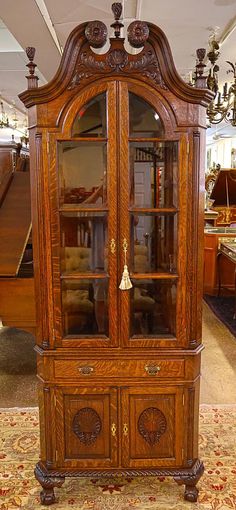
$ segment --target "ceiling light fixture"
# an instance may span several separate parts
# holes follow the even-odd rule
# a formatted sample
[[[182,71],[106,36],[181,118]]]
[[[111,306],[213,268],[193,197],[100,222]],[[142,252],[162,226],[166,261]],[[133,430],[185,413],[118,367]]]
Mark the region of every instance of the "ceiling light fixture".
[[[1,100],[0,105],[0,128],[6,128],[10,127],[9,121],[8,117],[5,112],[3,103]]]
[[[207,109],[207,117],[210,125],[213,124],[218,124],[223,121],[229,122],[234,127],[236,127],[236,65],[229,61],[225,61],[229,64],[230,68],[227,72],[227,74],[233,73],[233,81],[224,84],[222,92],[219,91],[219,79],[218,75],[220,67],[216,63],[220,55],[219,46],[214,34],[209,41],[209,51],[206,56],[206,50],[202,48],[197,50],[197,62],[195,70],[195,75],[193,79],[197,87],[203,86],[204,80],[207,87],[214,92],[215,96],[213,100],[210,103]],[[204,62],[207,55],[210,65],[208,76],[204,76],[204,71],[207,66]]]

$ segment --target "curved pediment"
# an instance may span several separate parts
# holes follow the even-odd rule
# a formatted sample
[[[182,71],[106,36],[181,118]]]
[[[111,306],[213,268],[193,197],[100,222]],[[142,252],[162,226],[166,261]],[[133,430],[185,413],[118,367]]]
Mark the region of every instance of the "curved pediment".
[[[81,89],[88,84],[100,78],[133,77],[148,83],[155,88],[168,90],[177,97],[187,102],[207,106],[212,98],[212,93],[207,89],[201,89],[190,87],[181,79],[176,70],[168,41],[162,30],[154,24],[137,20],[132,22],[127,29],[127,38],[131,48],[142,49],[138,52],[130,53],[125,48],[125,39],[119,36],[123,25],[120,20],[122,8],[120,3],[114,3],[112,9],[116,20],[111,26],[114,30],[114,37],[110,37],[110,47],[106,53],[95,53],[94,48],[103,48],[107,42],[108,32],[106,25],[101,21],[97,20],[82,24],[75,28],[68,38],[59,68],[54,78],[45,86],[37,88],[37,78],[34,74],[35,65],[32,56],[32,49],[28,49],[30,75],[28,77],[28,90],[18,95],[27,107],[36,104],[45,103],[52,100],[67,90]]]

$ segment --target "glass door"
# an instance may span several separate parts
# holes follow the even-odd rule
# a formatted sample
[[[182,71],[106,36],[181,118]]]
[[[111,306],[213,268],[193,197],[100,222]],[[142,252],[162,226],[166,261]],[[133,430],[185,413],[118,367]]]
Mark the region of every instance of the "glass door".
[[[186,325],[181,322],[181,311],[185,311],[184,293],[180,291],[180,279],[183,285],[186,274],[185,258],[183,249],[184,235],[180,225],[184,226],[186,219],[184,215],[184,201],[181,197],[185,196],[186,188],[186,158],[181,157],[181,169],[180,165],[180,156],[183,152],[184,141],[177,135],[165,140],[165,129],[156,109],[147,101],[129,89],[126,83],[120,83],[120,90],[120,199],[122,206],[120,210],[120,248],[123,242],[127,252],[121,255],[120,273],[126,258],[132,284],[132,289],[120,291],[121,318],[126,317],[125,321],[121,323],[120,333],[123,346],[178,346],[184,344],[186,336]],[[124,111],[129,111],[129,117],[125,120]]]
[[[57,344],[68,346],[113,346],[117,345],[116,316],[111,312],[117,309],[117,253],[116,248],[117,234],[116,201],[117,193],[116,160],[114,156],[116,152],[116,119],[112,109],[115,99],[115,83],[108,85],[107,90],[93,97],[80,107],[73,121],[68,138],[63,135],[56,138],[55,170],[57,192],[54,196],[53,183],[51,183],[52,189],[52,210],[55,218],[56,234],[52,244],[54,273],[54,310]]]
[[[70,346],[120,346],[129,347],[184,346],[187,338],[186,308],[186,260],[185,249],[187,222],[186,200],[187,194],[187,141],[185,136],[168,132],[167,138],[164,124],[155,107],[146,98],[147,90],[121,81],[116,81],[96,86],[99,92],[88,99],[88,93],[84,94],[86,99],[75,112],[69,128],[61,135],[55,135],[51,157],[53,169],[51,181],[52,246],[53,255],[54,308],[56,344]],[[120,286],[124,265],[128,266],[132,287],[128,290],[122,290]]]

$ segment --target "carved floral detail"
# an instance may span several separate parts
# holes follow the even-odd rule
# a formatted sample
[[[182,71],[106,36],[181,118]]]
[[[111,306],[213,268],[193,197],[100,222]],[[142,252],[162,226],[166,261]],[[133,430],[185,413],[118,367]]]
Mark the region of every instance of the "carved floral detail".
[[[85,30],[85,35],[90,45],[94,48],[102,48],[105,44],[107,40],[107,36],[108,32],[106,25],[102,22],[97,20],[88,23]]]
[[[160,438],[165,432],[167,428],[167,424],[165,416],[158,408],[151,407],[144,410],[140,415],[138,421],[138,430],[141,436],[152,446],[159,442]]]
[[[87,446],[93,444],[96,440],[101,431],[102,427],[102,423],[100,417],[97,412],[93,408],[86,407],[79,410],[74,417],[72,427],[74,432],[78,437],[81,442]]]
[[[133,21],[129,26],[127,31],[128,39],[128,40],[132,47],[138,48],[143,47],[149,36],[149,29],[147,23],[140,21]]]
[[[68,88],[72,89],[81,84],[85,80],[93,76],[95,72],[105,76],[111,73],[111,72],[132,75],[133,72],[138,73],[142,76],[149,78],[162,88],[167,89],[161,75],[159,64],[154,51],[151,45],[147,43],[141,53],[134,55],[129,54],[122,46],[109,50],[103,59],[88,48],[81,53],[78,59],[75,73]]]

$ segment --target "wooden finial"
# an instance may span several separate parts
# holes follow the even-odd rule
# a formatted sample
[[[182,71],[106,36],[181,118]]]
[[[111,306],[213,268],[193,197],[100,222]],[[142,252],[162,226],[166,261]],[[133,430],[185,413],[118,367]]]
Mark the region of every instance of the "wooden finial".
[[[119,38],[121,29],[124,25],[119,21],[122,13],[122,5],[120,2],[116,2],[112,4],[112,9],[115,20],[115,21],[111,26],[113,29],[114,27],[114,34],[116,38]]]
[[[204,59],[206,54],[206,50],[204,48],[200,48],[196,50],[196,52],[198,61],[196,65],[195,76],[196,74],[195,83],[195,87],[198,88],[207,88],[207,76],[204,76],[204,71],[206,66],[204,63]]]
[[[36,51],[34,47],[27,47],[26,50],[27,57],[29,58],[29,63],[25,65],[28,67],[29,71],[30,74],[27,76],[26,77],[28,81],[28,89],[37,88],[38,86],[38,81],[39,77],[34,74],[35,72],[36,64],[32,61],[34,60],[35,52]]]

